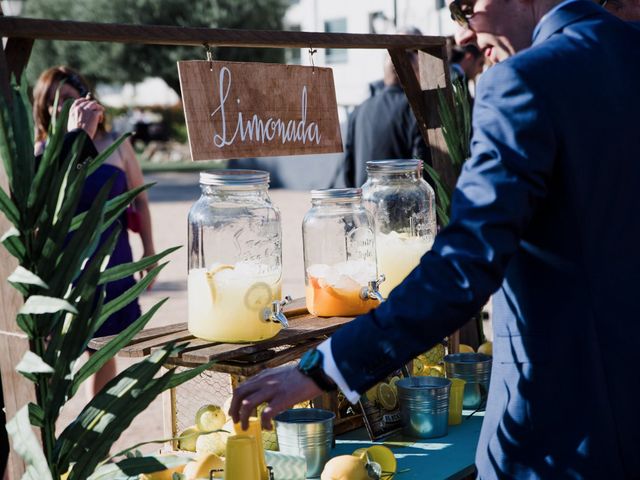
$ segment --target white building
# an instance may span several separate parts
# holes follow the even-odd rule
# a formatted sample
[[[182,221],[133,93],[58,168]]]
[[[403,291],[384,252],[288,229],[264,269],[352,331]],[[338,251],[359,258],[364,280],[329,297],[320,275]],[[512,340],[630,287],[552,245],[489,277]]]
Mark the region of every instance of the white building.
[[[445,0],[293,0],[285,18],[286,29],[314,32],[383,33],[393,33],[395,28],[418,27],[424,35],[452,35],[455,27],[451,20]],[[385,50],[353,49],[346,50],[334,49],[318,49],[313,58],[314,64],[333,68],[338,104],[344,106],[359,105],[369,94],[368,84],[381,78]],[[287,63],[311,64],[309,51],[289,51]]]

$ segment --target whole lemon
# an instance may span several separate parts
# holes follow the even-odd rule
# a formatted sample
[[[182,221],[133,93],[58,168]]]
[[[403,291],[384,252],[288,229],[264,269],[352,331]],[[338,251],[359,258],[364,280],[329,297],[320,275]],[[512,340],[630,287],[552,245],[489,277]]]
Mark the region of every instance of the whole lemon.
[[[481,353],[492,356],[492,343],[491,341],[487,341],[478,347],[478,353]]]
[[[351,455],[342,455],[330,459],[326,464],[321,475],[321,480],[370,480],[365,463],[358,457]]]

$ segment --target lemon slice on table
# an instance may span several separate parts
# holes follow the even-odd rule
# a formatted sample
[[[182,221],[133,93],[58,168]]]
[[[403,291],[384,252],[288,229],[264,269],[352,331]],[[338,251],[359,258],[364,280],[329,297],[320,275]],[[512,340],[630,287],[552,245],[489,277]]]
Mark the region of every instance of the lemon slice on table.
[[[377,388],[377,395],[378,401],[382,407],[386,410],[394,410],[398,404],[397,395],[395,391],[389,384],[385,383],[380,383]]]
[[[200,432],[207,432],[219,430],[223,427],[226,421],[226,416],[220,407],[215,405],[205,405],[200,408],[196,414],[195,421],[196,426]]]
[[[396,384],[401,378],[398,376],[394,376],[389,380],[389,384],[392,388],[397,394],[397,389]]]
[[[377,402],[378,397],[377,396],[377,386],[375,386],[371,388],[364,394],[369,401],[374,403]]]
[[[205,276],[211,295],[211,299],[213,303],[216,303],[217,292],[215,284],[215,275],[223,270],[234,270],[234,265],[220,264],[205,272]]]
[[[244,301],[245,306],[251,310],[261,310],[268,306],[272,300],[272,291],[269,285],[264,282],[255,282],[245,294]]]

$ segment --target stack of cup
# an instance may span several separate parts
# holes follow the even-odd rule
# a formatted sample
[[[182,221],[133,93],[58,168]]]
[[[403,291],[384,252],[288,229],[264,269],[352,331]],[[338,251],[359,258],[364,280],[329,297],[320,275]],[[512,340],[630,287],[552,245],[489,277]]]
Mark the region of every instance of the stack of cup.
[[[461,424],[462,418],[463,400],[464,392],[465,380],[457,378],[450,378],[451,384],[449,399],[449,411],[448,424],[449,426]]]
[[[262,439],[262,433],[260,420],[256,417],[249,417],[248,429],[243,431],[240,423],[234,424],[235,433],[239,435],[245,435],[251,437],[253,441],[260,472],[260,480],[269,480],[269,474],[266,466],[264,449]]]
[[[481,353],[458,353],[456,354],[450,354],[444,357],[447,378],[457,378],[465,380],[463,402],[463,408],[467,409],[478,410],[485,408],[489,387],[492,363],[492,357]]]
[[[277,415],[274,419],[280,452],[288,455],[301,456],[305,458],[306,464],[307,477],[319,477],[325,464],[329,458],[333,443],[333,421],[335,417],[335,413],[325,410],[311,408],[289,409]]]
[[[444,436],[448,433],[449,399],[449,392],[451,384],[450,379],[425,376],[403,378],[396,383],[400,405],[401,415],[405,434],[419,438],[432,438]]]
[[[236,435],[228,437],[227,442],[225,464],[225,480],[262,480],[258,455],[254,439],[248,435]]]

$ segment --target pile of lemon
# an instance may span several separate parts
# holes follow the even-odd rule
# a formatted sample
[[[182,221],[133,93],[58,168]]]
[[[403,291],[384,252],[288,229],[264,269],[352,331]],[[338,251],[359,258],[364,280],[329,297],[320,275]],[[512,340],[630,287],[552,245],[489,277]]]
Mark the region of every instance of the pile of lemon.
[[[423,376],[444,377],[444,365],[443,360],[446,353],[444,345],[440,343],[433,347],[433,348],[426,352],[417,356],[413,361],[412,372],[413,376]]]

